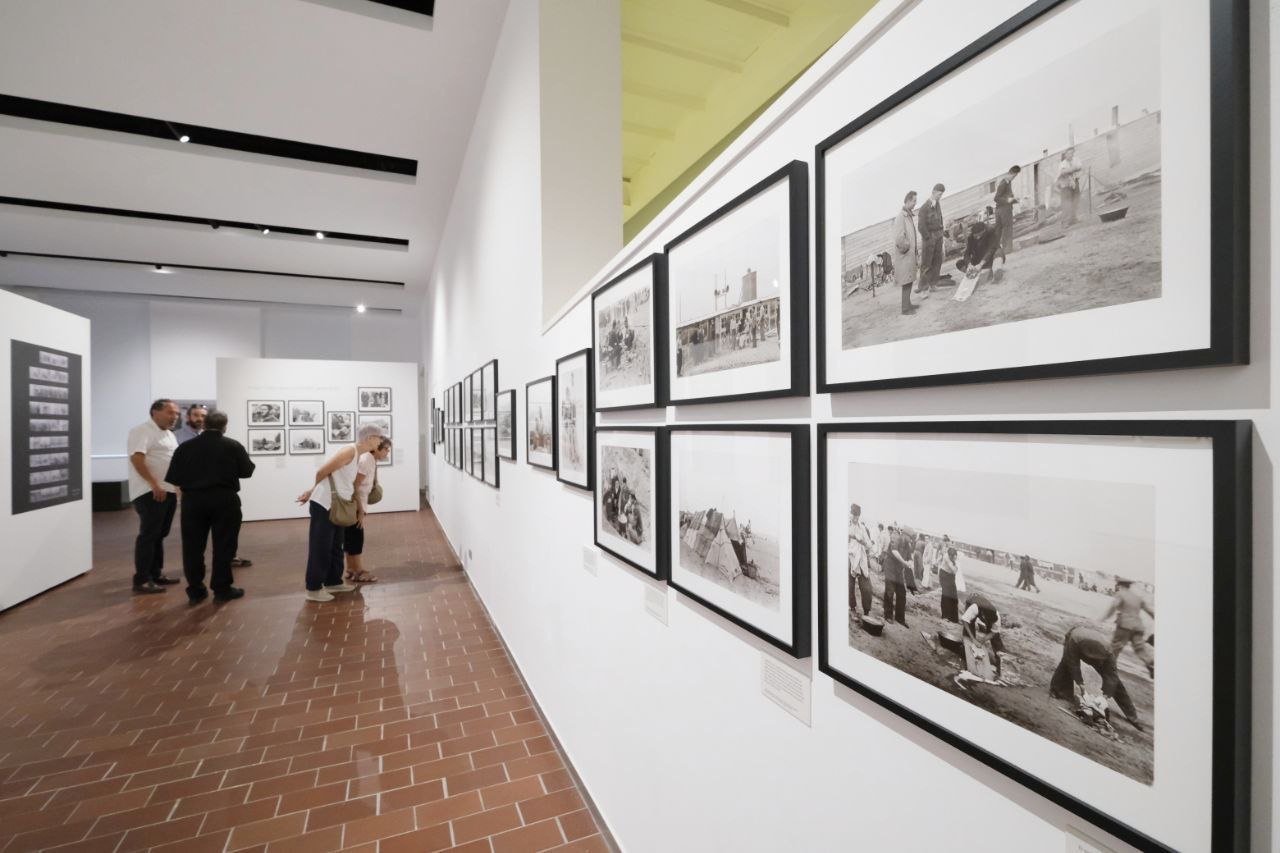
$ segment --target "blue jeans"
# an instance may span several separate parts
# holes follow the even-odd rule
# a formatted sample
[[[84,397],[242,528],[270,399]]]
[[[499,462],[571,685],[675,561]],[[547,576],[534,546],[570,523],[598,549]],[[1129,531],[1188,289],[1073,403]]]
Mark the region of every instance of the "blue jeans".
[[[344,530],[330,522],[329,510],[312,500],[309,504],[310,518],[309,543],[306,571],[306,589],[310,591],[320,590],[322,586],[341,584],[343,580],[344,560],[343,552]]]

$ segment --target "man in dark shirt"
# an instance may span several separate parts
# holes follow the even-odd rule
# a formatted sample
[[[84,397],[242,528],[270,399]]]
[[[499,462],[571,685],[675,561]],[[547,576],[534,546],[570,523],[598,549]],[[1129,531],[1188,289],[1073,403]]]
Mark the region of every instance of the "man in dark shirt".
[[[184,570],[190,604],[197,604],[206,599],[204,553],[211,531],[213,540],[212,567],[210,585],[216,600],[229,601],[243,596],[243,590],[233,586],[231,562],[236,553],[241,519],[239,480],[251,476],[255,467],[241,443],[224,436],[228,419],[226,413],[214,410],[207,415],[204,430],[199,436],[179,446],[168,468],[167,481],[182,490],[181,525]]]
[[[1111,639],[1098,630],[1082,625],[1070,629],[1064,639],[1062,658],[1051,680],[1049,693],[1055,698],[1077,701],[1084,690],[1084,681],[1080,662],[1089,663],[1102,677],[1102,694],[1114,700],[1130,723],[1139,730],[1143,729],[1132,700],[1118,674],[1115,655],[1111,652]]]
[[[895,526],[892,530],[889,552],[884,558],[884,573],[885,583],[882,601],[884,623],[896,622],[907,628],[905,613],[906,590],[904,579],[913,572],[911,559],[912,549],[912,542],[902,530]]]
[[[994,197],[997,226],[1001,248],[1005,255],[1014,252],[1012,237],[1013,233],[1013,206],[1018,200],[1012,188],[1012,181],[1021,171],[1020,166],[1014,164],[999,180]]]
[[[945,186],[939,183],[934,185],[931,195],[921,206],[918,213],[918,227],[921,239],[921,271],[919,285],[920,292],[925,293],[932,291],[939,277],[944,253],[944,227],[943,216],[940,206],[940,200],[945,190]]]

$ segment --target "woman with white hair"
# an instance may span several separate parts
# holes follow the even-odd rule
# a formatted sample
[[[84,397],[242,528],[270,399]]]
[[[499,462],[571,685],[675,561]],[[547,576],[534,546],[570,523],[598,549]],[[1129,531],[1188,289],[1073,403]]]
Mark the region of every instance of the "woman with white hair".
[[[377,451],[384,440],[379,427],[368,424],[359,430],[356,442],[334,453],[316,473],[314,485],[299,496],[298,503],[310,505],[310,525],[306,574],[306,598],[311,601],[324,602],[333,600],[333,593],[349,592],[357,588],[343,580],[344,561],[343,550],[345,528],[337,525],[330,518],[334,492],[344,501],[356,501],[356,480],[360,455]]]

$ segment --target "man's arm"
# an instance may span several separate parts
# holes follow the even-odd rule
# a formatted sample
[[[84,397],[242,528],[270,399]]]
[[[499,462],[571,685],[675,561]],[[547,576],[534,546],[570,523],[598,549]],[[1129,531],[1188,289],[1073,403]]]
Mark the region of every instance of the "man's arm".
[[[1118,599],[1113,597],[1109,606],[1100,618],[1100,621],[1106,622],[1115,615],[1118,607]]]
[[[235,441],[235,453],[236,471],[237,477],[242,479],[251,477],[256,468],[256,464],[251,460],[244,447]]]
[[[145,461],[146,457],[144,452],[134,452],[129,456],[130,462],[139,475],[150,485],[152,496],[156,501],[163,501],[166,497],[166,492],[147,466]]]

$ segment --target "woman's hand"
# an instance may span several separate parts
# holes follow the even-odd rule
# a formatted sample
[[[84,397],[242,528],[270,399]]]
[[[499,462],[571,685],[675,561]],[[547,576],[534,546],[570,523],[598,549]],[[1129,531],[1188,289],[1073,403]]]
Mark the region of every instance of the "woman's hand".
[[[304,505],[308,503],[311,497],[313,489],[308,489],[300,495],[297,499],[297,503]]]
[[[364,528],[364,520],[367,514],[365,510],[362,507],[357,509],[357,516],[356,527],[360,528]]]

